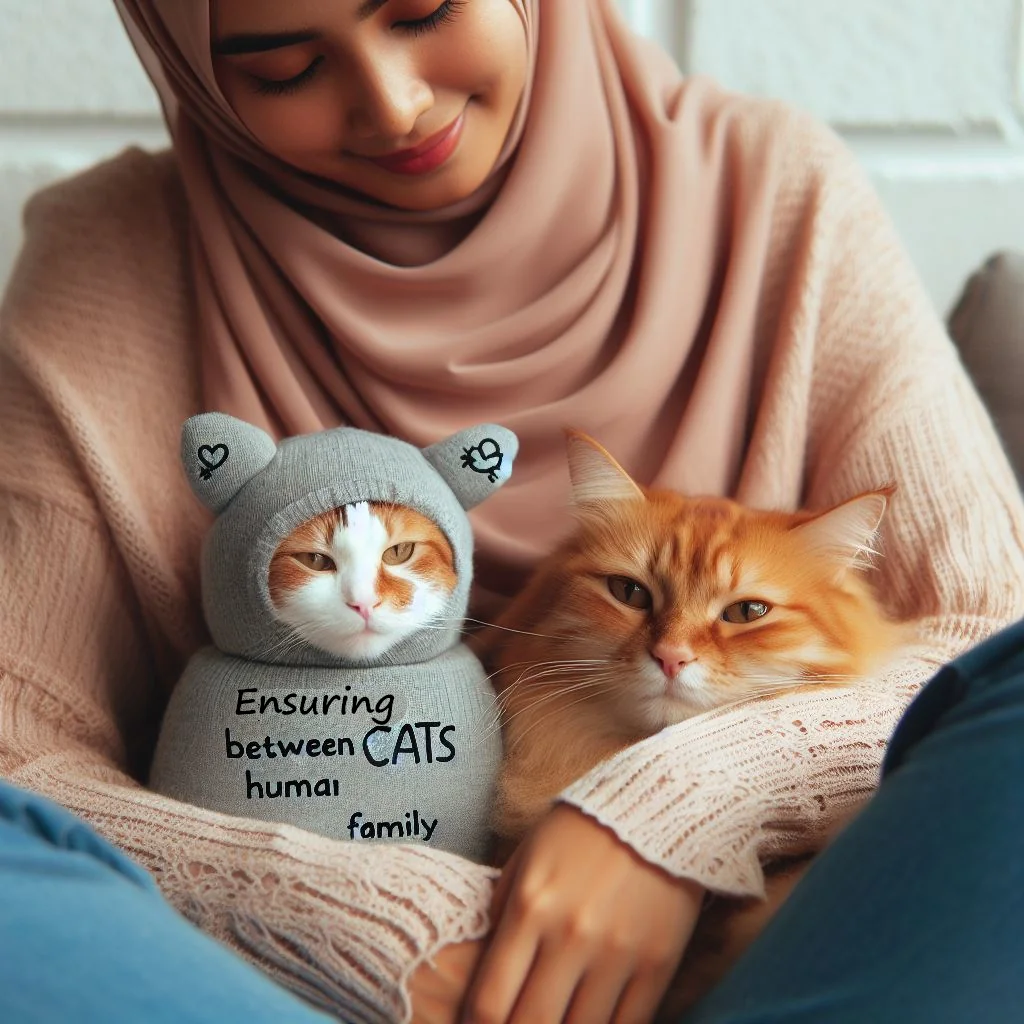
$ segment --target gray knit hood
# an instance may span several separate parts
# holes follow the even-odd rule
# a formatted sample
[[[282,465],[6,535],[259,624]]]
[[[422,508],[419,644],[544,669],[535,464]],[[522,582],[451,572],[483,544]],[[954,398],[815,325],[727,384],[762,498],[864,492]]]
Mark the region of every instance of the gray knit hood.
[[[519,446],[515,435],[499,425],[472,427],[423,450],[400,440],[352,428],[338,428],[276,442],[262,430],[222,413],[206,413],[187,420],[182,432],[182,460],[193,491],[217,516],[205,540],[202,561],[203,611],[215,646],[226,654],[266,664],[298,666],[343,667],[361,664],[304,643],[296,647],[292,630],[275,617],[268,586],[270,561],[280,542],[302,524],[332,509],[360,502],[388,502],[411,507],[436,523],[452,545],[458,581],[437,628],[427,627],[404,639],[373,661],[379,665],[413,664],[430,659],[458,643],[472,580],[473,535],[466,511],[484,500],[508,479]]]

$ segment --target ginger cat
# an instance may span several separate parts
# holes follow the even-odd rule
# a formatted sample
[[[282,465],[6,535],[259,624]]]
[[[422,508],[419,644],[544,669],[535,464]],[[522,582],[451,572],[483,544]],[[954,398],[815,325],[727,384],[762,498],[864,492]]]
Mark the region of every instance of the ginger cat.
[[[886,617],[864,575],[893,487],[865,493],[824,512],[756,512],[723,498],[695,498],[639,487],[602,447],[582,433],[568,433],[569,466],[578,528],[541,566],[495,626],[482,634],[478,648],[499,693],[505,750],[493,823],[502,863],[563,788],[624,747],[696,714],[802,685],[848,684],[867,676],[891,657],[904,638],[903,628]],[[768,901],[718,901],[703,916],[668,1003],[676,1014],[706,991],[750,943],[801,876],[805,863],[769,877]]]

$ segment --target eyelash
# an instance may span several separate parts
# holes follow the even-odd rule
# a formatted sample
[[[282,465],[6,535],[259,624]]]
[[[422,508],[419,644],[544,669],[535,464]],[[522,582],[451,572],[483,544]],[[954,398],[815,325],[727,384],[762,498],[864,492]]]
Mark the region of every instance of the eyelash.
[[[432,14],[415,21],[397,23],[414,37],[439,29],[443,24],[451,22],[465,5],[468,0],[444,0]]]
[[[305,70],[298,75],[286,80],[273,80],[253,76],[254,86],[257,92],[263,95],[279,96],[286,95],[298,90],[314,77],[325,58],[321,54]]]
[[[414,38],[439,29],[443,25],[453,20],[469,0],[444,0],[436,10],[422,19],[396,23],[395,27],[399,27]],[[286,80],[273,80],[254,77],[254,85],[257,92],[264,95],[279,96],[287,95],[300,89],[314,77],[325,58],[321,54],[305,70],[298,75]]]

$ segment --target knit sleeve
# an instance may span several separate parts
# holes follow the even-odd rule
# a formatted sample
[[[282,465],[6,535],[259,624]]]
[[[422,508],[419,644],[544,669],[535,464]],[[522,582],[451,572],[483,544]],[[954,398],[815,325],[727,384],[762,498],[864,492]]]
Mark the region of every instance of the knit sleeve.
[[[437,851],[338,842],[291,827],[212,813],[158,796],[141,785],[167,688],[173,681],[167,649],[188,646],[160,625],[174,619],[168,608],[189,603],[169,549],[181,543],[190,505],[181,500],[162,524],[133,513],[135,479],[123,456],[136,450],[145,461],[163,452],[165,428],[172,436],[181,420],[156,390],[146,397],[143,370],[127,370],[146,344],[156,352],[153,384],[167,393],[181,362],[173,347],[185,333],[159,253],[174,244],[154,189],[139,189],[137,161],[129,184],[113,181],[112,216],[86,217],[77,185],[33,207],[22,254],[0,317],[0,775],[69,807],[150,871],[177,910],[300,996],[347,1021],[381,1024],[411,1017],[405,980],[433,950],[485,933],[493,871]],[[134,208],[142,243],[134,250],[116,212]],[[122,382],[108,404],[96,394],[112,377]],[[117,428],[112,434],[103,424],[107,408]],[[110,438],[116,435],[125,447],[112,454]]]
[[[917,639],[877,678],[844,688],[805,688],[692,718],[627,749],[566,789],[560,797],[602,822],[651,863],[724,894],[757,894],[763,889],[762,862],[770,856],[808,851],[873,792],[889,736],[906,704],[942,663],[1024,615],[1024,507],[993,428],[868,181],[853,158],[830,132],[798,120],[787,142],[789,191],[778,197],[777,228],[765,266],[786,268],[771,359],[740,488],[798,461],[805,505],[820,508],[892,481],[899,487],[885,526],[877,582],[886,606],[916,629]]]

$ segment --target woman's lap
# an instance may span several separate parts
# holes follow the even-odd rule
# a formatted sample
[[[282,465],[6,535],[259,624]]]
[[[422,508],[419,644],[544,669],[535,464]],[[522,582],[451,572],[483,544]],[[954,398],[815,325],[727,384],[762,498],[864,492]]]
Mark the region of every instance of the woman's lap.
[[[292,1022],[303,1024],[326,1020],[180,917],[164,902],[150,876],[67,811],[0,781],[0,1020],[28,1024],[74,1021],[101,1024],[159,1024]]]
[[[685,1018],[685,1024],[864,1024],[939,1024],[977,1019],[993,1024],[1024,1019],[1024,696],[1024,628],[1022,622],[945,667],[916,700],[893,735],[877,796],[814,865],[758,941],[721,985]],[[65,810],[0,782],[0,1019],[22,1022],[65,1020],[117,1022],[318,1021],[323,1018],[183,920],[162,900],[148,875]]]
[[[820,856],[764,933],[717,989],[683,1019],[686,1024],[865,1024],[934,1024],[978,1020],[993,1024],[1024,1019],[1024,627],[1022,622],[944,667],[913,703],[892,737],[878,793],[846,831]]]

